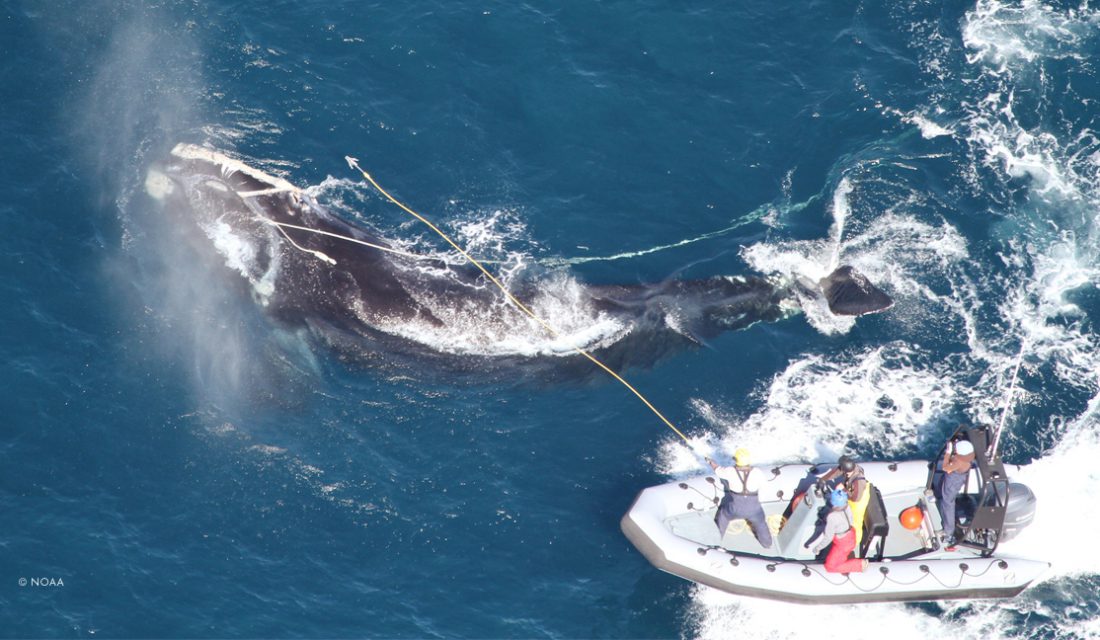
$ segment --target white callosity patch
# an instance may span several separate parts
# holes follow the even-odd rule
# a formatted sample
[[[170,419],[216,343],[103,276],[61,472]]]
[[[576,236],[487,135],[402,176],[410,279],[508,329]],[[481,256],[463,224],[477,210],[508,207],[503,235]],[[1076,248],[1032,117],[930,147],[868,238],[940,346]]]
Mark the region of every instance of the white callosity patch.
[[[163,173],[155,169],[151,169],[147,172],[144,186],[146,193],[151,197],[159,201],[174,193],[174,186],[171,180]]]
[[[183,160],[198,161],[220,167],[222,174],[228,176],[237,173],[244,174],[264,185],[266,189],[283,192],[298,193],[299,189],[285,180],[259,170],[239,160],[229,157],[222,153],[192,144],[180,143],[173,148],[172,155]]]

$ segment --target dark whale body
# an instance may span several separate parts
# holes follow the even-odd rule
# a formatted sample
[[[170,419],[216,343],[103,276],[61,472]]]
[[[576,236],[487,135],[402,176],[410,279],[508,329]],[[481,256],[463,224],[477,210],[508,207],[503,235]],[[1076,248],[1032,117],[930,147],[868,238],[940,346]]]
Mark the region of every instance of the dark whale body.
[[[584,285],[565,306],[582,310],[579,320],[559,343],[527,352],[506,347],[516,334],[537,335],[544,331],[521,316],[475,268],[408,254],[377,234],[332,215],[296,186],[213,150],[180,143],[163,164],[150,169],[145,189],[169,208],[178,209],[195,222],[229,266],[251,284],[254,297],[277,321],[321,331],[331,343],[369,350],[395,339],[420,353],[518,357],[569,353],[572,346],[595,350],[618,366],[650,361],[671,350],[762,321],[775,321],[799,310],[794,289],[824,298],[834,314],[860,315],[890,308],[891,298],[849,267],[842,267],[820,282],[820,291],[804,283],[787,286],[761,276],[716,277],[629,285]],[[521,301],[537,300],[546,283],[526,280],[509,284]],[[597,335],[585,335],[587,324],[610,327]]]

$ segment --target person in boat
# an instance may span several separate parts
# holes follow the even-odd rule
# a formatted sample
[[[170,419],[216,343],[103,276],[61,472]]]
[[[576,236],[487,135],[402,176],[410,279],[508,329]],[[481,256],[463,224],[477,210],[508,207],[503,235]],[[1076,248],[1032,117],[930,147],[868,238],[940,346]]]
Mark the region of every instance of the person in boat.
[[[849,557],[856,548],[856,529],[853,522],[848,493],[842,488],[838,487],[829,493],[830,510],[827,514],[823,531],[805,544],[804,548],[810,548],[815,555],[831,543],[832,546],[824,562],[825,570],[831,573],[843,573],[862,572],[868,567],[868,561],[864,559]]]
[[[715,519],[721,537],[724,535],[730,521],[745,518],[759,543],[765,548],[771,548],[773,541],[758,495],[763,479],[762,472],[751,466],[749,452],[743,448],[738,448],[733,455],[734,466],[721,466],[708,457],[707,461],[723,485],[724,494]]]
[[[862,538],[864,517],[870,500],[870,483],[865,477],[863,469],[851,456],[843,455],[838,459],[837,466],[824,475],[821,480],[826,486],[843,486],[849,497],[851,512],[856,534],[856,547],[858,548]],[[835,481],[834,485],[829,484]]]
[[[934,487],[943,524],[944,547],[954,547],[956,543],[956,499],[967,481],[968,475],[976,456],[973,445],[969,440],[952,441],[945,451],[944,457],[940,462],[942,473]]]

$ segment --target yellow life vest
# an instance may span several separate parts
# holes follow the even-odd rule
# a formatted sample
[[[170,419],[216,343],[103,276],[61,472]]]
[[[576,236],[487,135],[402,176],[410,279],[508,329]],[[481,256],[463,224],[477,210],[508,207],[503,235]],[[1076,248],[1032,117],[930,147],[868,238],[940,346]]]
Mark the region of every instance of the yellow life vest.
[[[863,522],[866,510],[869,503],[871,492],[871,483],[865,478],[861,478],[865,481],[865,486],[861,496],[858,501],[849,500],[849,505],[851,509],[853,517],[853,523],[856,533],[856,557],[859,557],[859,548],[863,533]]]

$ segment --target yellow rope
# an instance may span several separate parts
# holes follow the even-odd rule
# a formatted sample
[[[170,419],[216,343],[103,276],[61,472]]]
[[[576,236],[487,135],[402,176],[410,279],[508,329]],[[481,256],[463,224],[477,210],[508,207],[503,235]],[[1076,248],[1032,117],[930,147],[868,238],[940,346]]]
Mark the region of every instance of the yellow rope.
[[[538,323],[555,338],[561,334],[552,326],[538,316],[519,300],[493,275],[479,262],[471,256],[445,233],[428,220],[396,199],[384,189],[365,171],[359,167],[357,159],[349,157],[344,157],[350,166],[361,173],[364,178],[388,200],[427,226],[446,241],[465,258],[479,269],[490,281],[496,285],[513,304]],[[587,351],[577,346],[571,346],[572,350],[583,356],[618,381],[628,389],[666,425],[680,437],[690,448],[694,449],[689,439],[640,392],[621,376]]]

